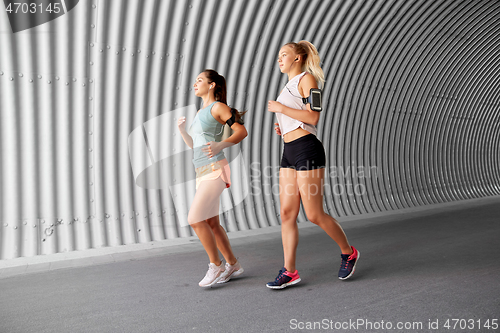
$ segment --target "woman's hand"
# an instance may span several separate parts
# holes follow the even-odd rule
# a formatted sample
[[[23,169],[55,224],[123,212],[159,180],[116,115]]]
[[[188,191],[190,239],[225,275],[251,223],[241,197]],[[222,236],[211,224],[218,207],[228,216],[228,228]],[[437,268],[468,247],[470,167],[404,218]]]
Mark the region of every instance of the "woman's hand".
[[[177,125],[180,131],[183,132],[185,131],[186,123],[186,117],[183,116],[178,119]]]
[[[276,133],[276,134],[281,136],[282,135],[281,132],[279,125],[279,123],[275,123],[275,125],[276,125],[274,129],[275,129]]]
[[[209,141],[201,150],[210,158],[211,158],[219,153],[223,148],[223,144],[220,142]]]
[[[282,113],[283,107],[284,106],[280,103],[275,101],[270,101],[272,100],[268,101],[268,111],[276,113]]]

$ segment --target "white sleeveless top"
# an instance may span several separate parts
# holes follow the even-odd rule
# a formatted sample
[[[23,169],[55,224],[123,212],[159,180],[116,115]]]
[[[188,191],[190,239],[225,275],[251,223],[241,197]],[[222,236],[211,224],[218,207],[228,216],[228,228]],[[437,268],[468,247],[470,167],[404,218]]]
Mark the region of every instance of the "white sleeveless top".
[[[303,101],[298,89],[299,80],[308,72],[304,72],[289,80],[283,89],[281,93],[276,101],[284,105],[293,109],[303,110],[307,110],[307,108]],[[315,135],[317,134],[317,130],[314,125],[308,124],[290,117],[281,113],[276,113],[277,118],[282,136],[300,127],[301,128]]]

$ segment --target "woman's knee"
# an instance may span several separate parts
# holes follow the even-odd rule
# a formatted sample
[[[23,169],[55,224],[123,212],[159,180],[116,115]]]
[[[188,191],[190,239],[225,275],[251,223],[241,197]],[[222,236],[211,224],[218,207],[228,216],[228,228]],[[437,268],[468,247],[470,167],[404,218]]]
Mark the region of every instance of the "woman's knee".
[[[220,227],[219,217],[217,215],[206,220],[208,224],[211,228],[215,230],[216,229]]]
[[[196,214],[188,214],[187,221],[189,225],[193,228],[199,227],[200,225],[200,223],[206,223],[207,221],[199,216],[196,216]]]
[[[298,211],[295,209],[286,207],[282,207],[280,210],[280,214],[282,222],[286,223],[287,222],[295,222],[297,218],[298,214]]]
[[[319,225],[325,220],[326,214],[324,211],[320,211],[318,212],[306,212],[307,219],[311,222],[317,225]]]

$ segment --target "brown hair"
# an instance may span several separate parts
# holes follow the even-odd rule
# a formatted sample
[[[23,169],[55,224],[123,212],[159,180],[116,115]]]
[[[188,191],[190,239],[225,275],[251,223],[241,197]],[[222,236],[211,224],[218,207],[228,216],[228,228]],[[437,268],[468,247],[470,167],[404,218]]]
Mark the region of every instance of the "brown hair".
[[[315,46],[311,43],[307,41],[303,40],[297,43],[293,42],[290,42],[284,45],[290,47],[294,50],[295,54],[302,56],[302,69],[313,75],[319,87],[322,88],[325,82],[324,73],[320,65],[320,59],[319,54]]]
[[[201,73],[204,73],[208,79],[209,83],[215,83],[214,96],[216,100],[227,105],[227,95],[226,82],[225,78],[216,71],[211,69],[206,69]],[[247,111],[241,112],[234,108],[231,108],[231,113],[235,114],[235,122],[242,124],[244,123],[242,117]]]

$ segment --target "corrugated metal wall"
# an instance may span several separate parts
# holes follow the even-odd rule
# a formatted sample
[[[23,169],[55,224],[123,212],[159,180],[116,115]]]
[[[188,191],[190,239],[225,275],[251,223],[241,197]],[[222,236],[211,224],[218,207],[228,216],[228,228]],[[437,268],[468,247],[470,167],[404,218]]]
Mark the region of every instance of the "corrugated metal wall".
[[[230,231],[259,228],[279,224],[278,174],[282,140],[273,131],[274,115],[266,111],[267,100],[275,99],[288,78],[277,69],[276,56],[282,43],[307,39],[318,47],[327,79],[318,136],[324,144],[328,160],[325,208],[335,216],[371,213],[500,194],[500,2],[491,0],[419,1],[238,1],[82,0],[70,11],[49,23],[13,34],[5,11],[0,14],[0,258],[4,259],[192,236],[184,218],[194,193],[194,173],[189,154],[176,128],[176,118],[184,114],[191,120],[200,104],[190,87],[203,68],[214,68],[227,78],[229,103],[248,112],[245,118],[249,136],[230,152],[234,186],[223,194],[221,208],[223,225]],[[302,211],[298,220],[306,220]]]

